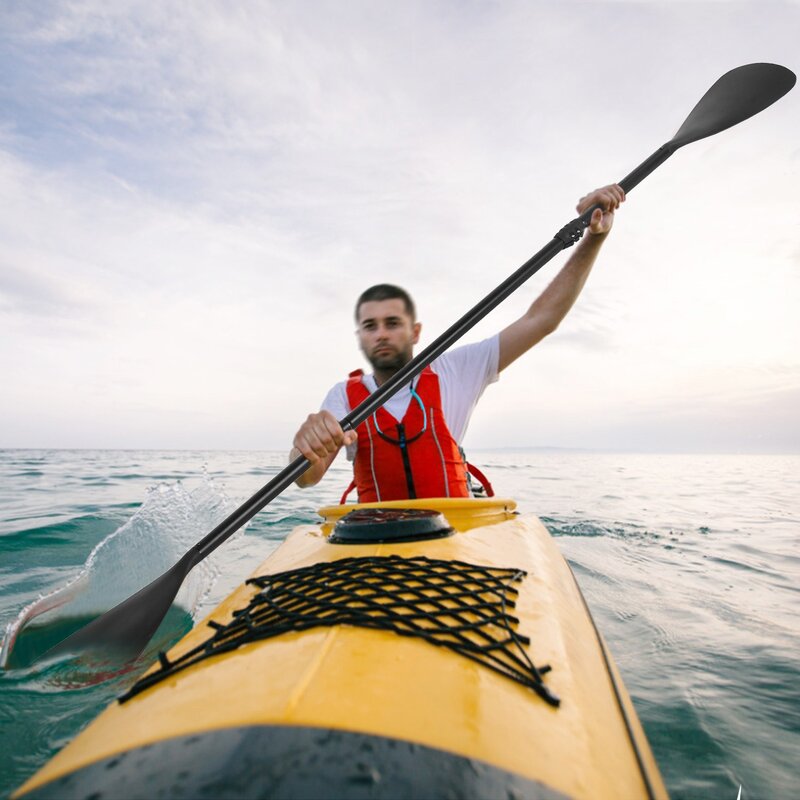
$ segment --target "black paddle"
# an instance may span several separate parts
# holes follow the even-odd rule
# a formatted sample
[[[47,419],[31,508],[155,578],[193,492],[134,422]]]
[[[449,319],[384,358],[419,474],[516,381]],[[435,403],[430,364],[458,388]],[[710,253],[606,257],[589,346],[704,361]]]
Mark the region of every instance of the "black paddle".
[[[213,551],[306,471],[311,464],[305,457],[299,456],[192,548],[166,573],[50,650],[46,657],[89,650],[108,651],[125,658],[133,658],[143,650],[164,617],[189,571]],[[795,83],[795,75],[784,66],[760,63],[741,66],[723,75],[700,100],[675,136],[618,183],[628,193],[680,147],[724,130],[762,111],[787,93]],[[589,224],[595,205],[557,232],[550,242],[431,344],[422,351],[340,422],[344,430],[354,429],[447,349],[558,253],[578,241]]]

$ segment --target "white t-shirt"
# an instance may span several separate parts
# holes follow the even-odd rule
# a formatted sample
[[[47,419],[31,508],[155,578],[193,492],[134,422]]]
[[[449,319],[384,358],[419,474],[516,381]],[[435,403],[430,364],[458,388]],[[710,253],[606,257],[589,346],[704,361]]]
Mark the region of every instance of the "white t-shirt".
[[[459,347],[445,353],[431,363],[431,368],[438,376],[443,413],[449,430],[456,441],[460,445],[466,432],[471,415],[486,386],[498,380],[499,348],[499,334],[479,342]],[[330,390],[322,403],[321,410],[329,410],[339,421],[351,411],[346,392],[346,381],[341,381]],[[397,420],[402,420],[412,399],[410,385],[405,385],[384,404],[384,408]],[[374,377],[371,373],[362,378],[371,394],[378,388]],[[356,445],[347,447],[347,458],[352,461],[355,457]]]

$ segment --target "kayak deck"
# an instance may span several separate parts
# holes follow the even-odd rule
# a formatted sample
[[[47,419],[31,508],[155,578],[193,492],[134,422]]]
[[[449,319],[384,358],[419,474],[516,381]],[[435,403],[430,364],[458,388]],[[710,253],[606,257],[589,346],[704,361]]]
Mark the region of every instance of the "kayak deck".
[[[514,784],[524,797],[666,797],[665,790],[628,695],[593,623],[570,570],[546,530],[535,517],[515,515],[513,500],[429,500],[383,504],[379,507],[432,508],[442,511],[455,530],[454,535],[423,541],[333,545],[328,537],[336,520],[353,507],[323,508],[324,524],[299,527],[253,574],[254,581],[241,586],[166,655],[165,664],[175,664],[233,621],[262,593],[271,589],[270,576],[351,560],[429,559],[525,573],[513,586],[513,627],[546,692],[561,699],[558,707],[535,689],[446,646],[435,646],[424,637],[353,623],[319,624],[244,643],[165,674],[121,703],[115,703],[21,789],[20,794],[46,787],[119,756],[156,748],[164,770],[171,770],[177,742],[195,741],[195,762],[204,761],[202,741],[214,741],[213,750],[225,751],[220,736],[276,743],[323,736],[346,756],[349,741],[355,749],[348,776],[358,761],[380,776],[387,794],[372,786],[374,797],[399,796],[387,783],[389,775],[412,772],[422,781],[424,763],[457,764],[466,759],[475,775],[493,775],[510,791]],[[330,775],[328,796],[352,795]],[[375,753],[392,751],[394,760],[365,756],[364,743],[370,741]],[[493,622],[497,638],[508,635],[507,625]],[[327,763],[328,749],[305,750]],[[462,787],[459,796],[482,796]],[[407,754],[424,752],[417,763]],[[148,674],[165,671],[163,662]]]

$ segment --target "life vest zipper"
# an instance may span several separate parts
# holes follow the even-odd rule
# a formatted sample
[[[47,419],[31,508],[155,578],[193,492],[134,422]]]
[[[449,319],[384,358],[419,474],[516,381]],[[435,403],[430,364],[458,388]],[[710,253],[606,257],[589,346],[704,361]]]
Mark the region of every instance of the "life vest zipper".
[[[405,473],[409,499],[416,499],[416,494],[410,462],[407,447],[407,441],[404,426],[401,422],[397,424],[399,445]]]

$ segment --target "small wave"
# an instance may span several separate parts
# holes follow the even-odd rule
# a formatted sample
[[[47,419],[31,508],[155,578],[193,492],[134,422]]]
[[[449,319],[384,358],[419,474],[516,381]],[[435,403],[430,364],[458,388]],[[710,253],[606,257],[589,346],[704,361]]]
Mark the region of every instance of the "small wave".
[[[754,563],[752,560],[747,563],[733,558],[716,555],[707,555],[708,560],[729,569],[751,573],[771,578],[778,581],[782,581],[784,577],[780,572],[767,566]]]
[[[564,522],[559,523],[549,521],[545,523],[553,536],[569,536],[592,537],[599,537],[607,535],[608,531],[602,527],[587,521],[580,521],[568,523]]]
[[[41,556],[48,559],[51,554],[43,549],[47,547],[80,546],[81,542],[110,534],[119,526],[116,521],[91,514],[87,514],[54,524],[17,531],[0,536],[0,552],[24,551],[34,548],[41,552]],[[63,563],[63,553],[58,556],[58,563]]]
[[[279,517],[269,522],[270,526],[281,526],[284,531],[288,528],[292,528],[298,525],[305,525],[316,524],[320,522],[319,516],[316,511],[311,512],[290,514]]]
[[[541,517],[542,521],[548,529],[551,534],[556,537],[562,536],[599,537],[609,535],[610,531],[607,527],[599,523],[588,520],[581,519],[577,520],[564,520],[546,517]]]

